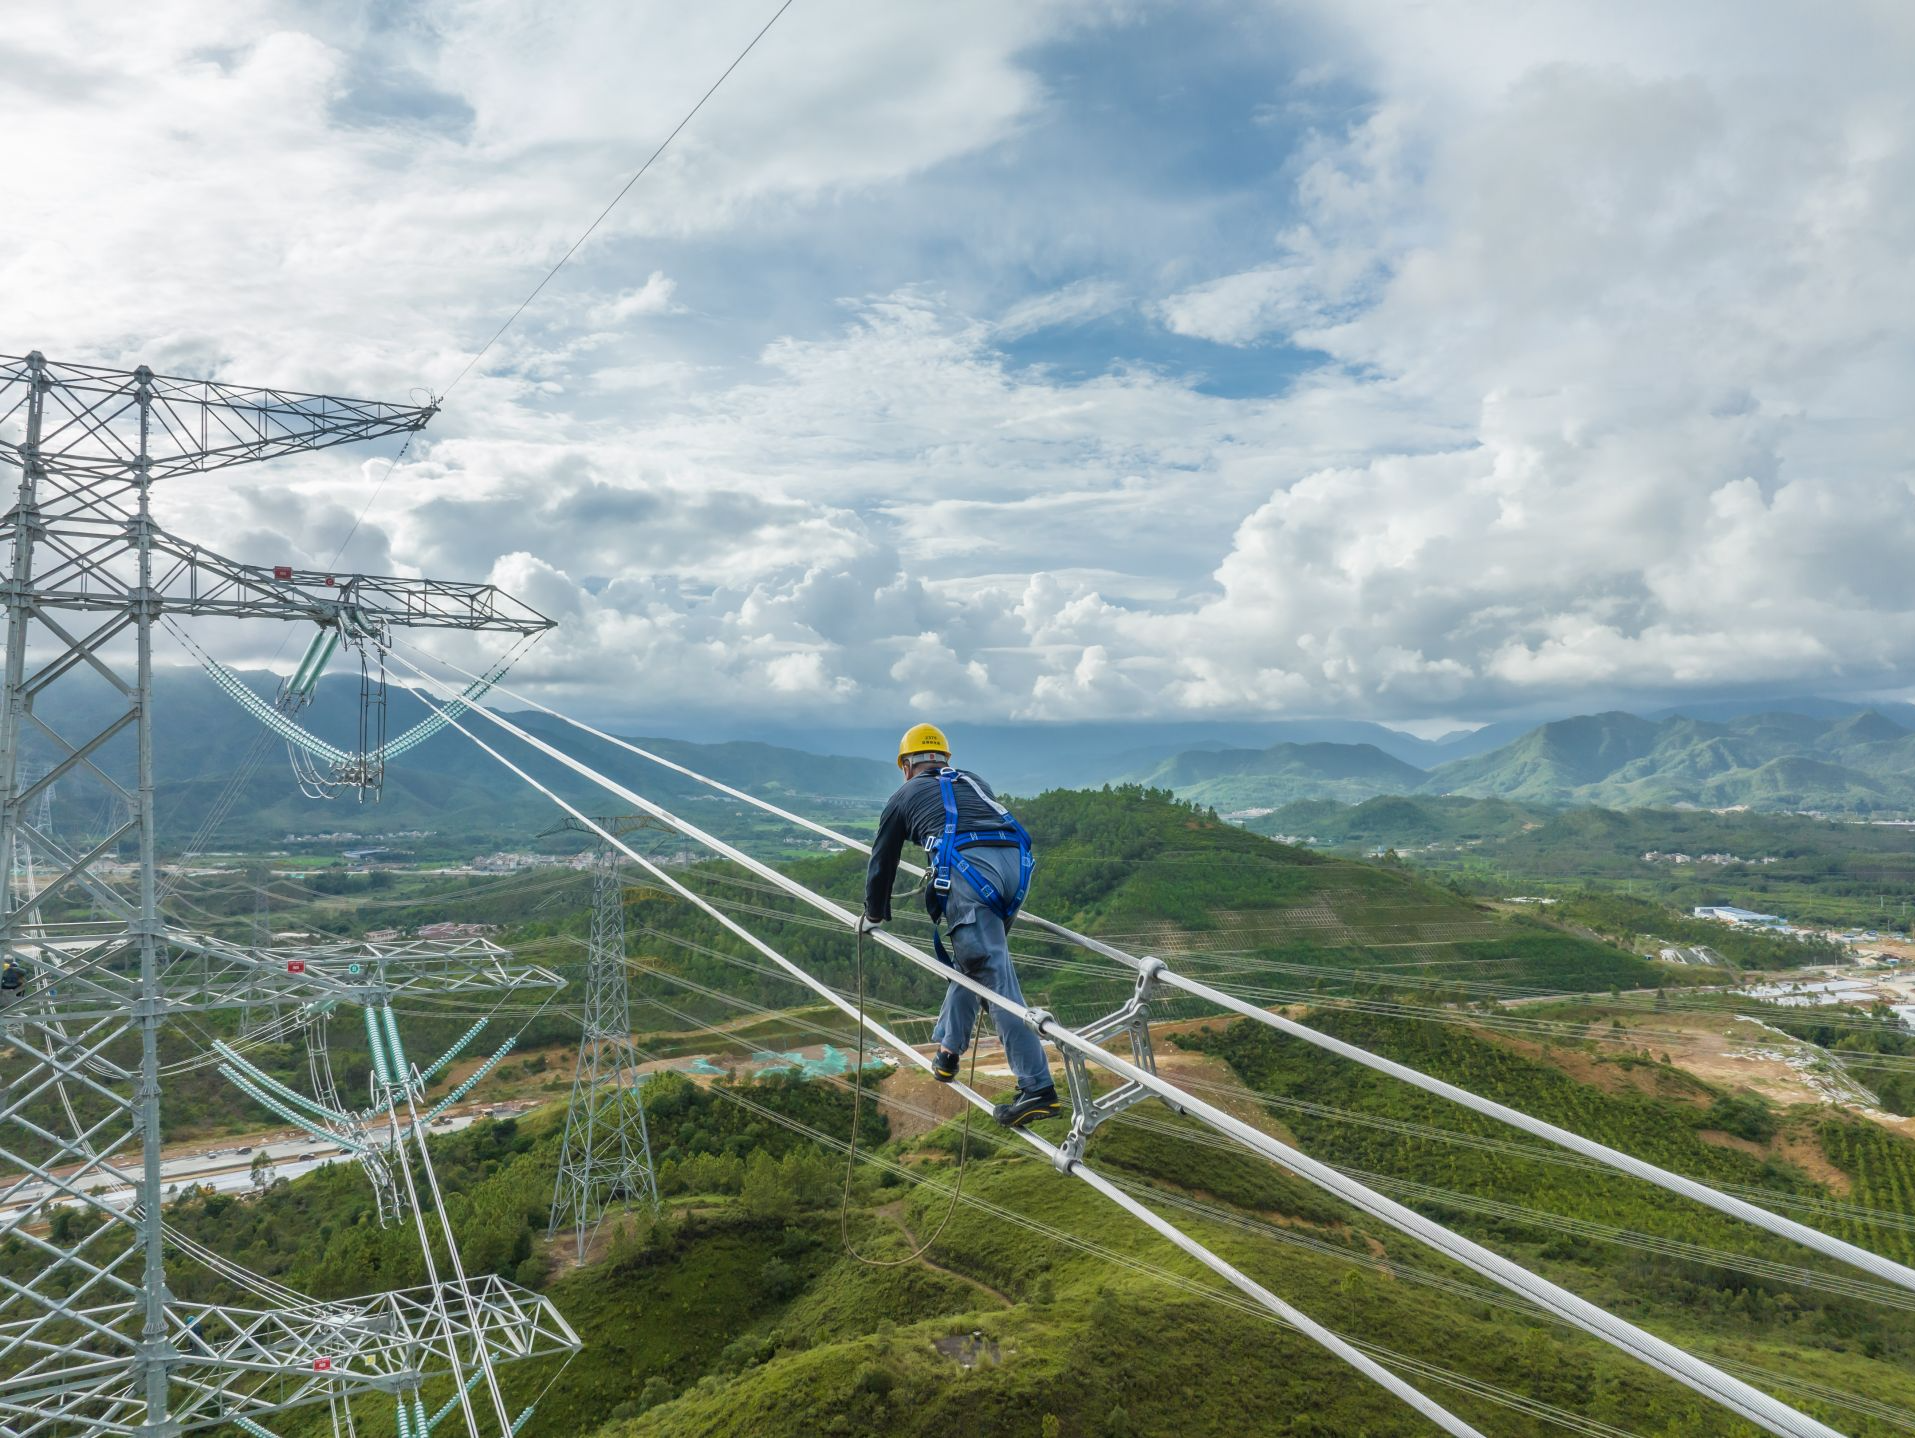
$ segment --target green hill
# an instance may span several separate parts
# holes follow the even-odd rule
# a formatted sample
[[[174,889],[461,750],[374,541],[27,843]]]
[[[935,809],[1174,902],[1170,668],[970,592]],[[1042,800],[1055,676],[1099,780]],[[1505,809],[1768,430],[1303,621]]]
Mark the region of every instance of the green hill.
[[[1457,796],[1416,795],[1379,798],[1354,806],[1306,800],[1250,820],[1246,828],[1310,839],[1325,848],[1358,855],[1389,848],[1420,869],[1487,895],[1567,894],[1584,886],[1651,897],[1684,913],[1696,905],[1731,904],[1782,915],[1795,922],[1881,930],[1904,928],[1915,916],[1908,899],[1915,890],[1915,834],[1908,827],[1750,809],[1719,813],[1707,809],[1557,807]],[[1673,938],[1662,921],[1645,924],[1644,933]]]
[[[1540,806],[1594,804],[1618,808],[1677,805],[1890,814],[1915,813],[1915,734],[1876,709],[1827,716],[1775,712],[1708,721],[1675,714],[1656,721],[1617,710],[1541,724],[1498,747],[1421,771],[1366,744],[1280,744],[1265,750],[1217,749],[1185,751],[1131,777],[1239,816],[1313,800],[1353,805],[1377,796],[1413,793],[1499,799]],[[1312,829],[1299,811],[1272,832],[1307,833]]]
[[[584,1267],[543,1237],[558,1142],[556,1108],[434,1142],[470,1268],[546,1288],[585,1342],[575,1362],[534,1361],[501,1368],[510,1404],[536,1402],[535,1430],[569,1434],[1388,1434],[1428,1432],[1421,1421],[1014,1141],[974,1130],[960,1204],[944,1224],[960,1139],[954,1125],[897,1138],[867,1105],[847,1205],[841,1154],[809,1136],[850,1132],[849,1094],[836,1085],[788,1080],[701,1089],[671,1075],[646,1085],[666,1213],[613,1221]],[[1827,1283],[1851,1277],[1792,1247],[1654,1189],[1498,1145],[1506,1130],[1242,1022],[1193,1034],[1187,1047],[1227,1067],[1216,1075],[1265,1123],[1494,1248],[1690,1348],[1739,1369],[1847,1433],[1892,1433],[1915,1402],[1915,1313]],[[1147,1103],[1092,1136],[1090,1163],[1326,1325],[1422,1370],[1419,1382],[1486,1433],[1559,1434],[1591,1424],[1635,1433],[1746,1434],[1746,1426],[1655,1373],[1541,1315],[1292,1177]],[[1721,1143],[1725,1095],[1676,1072],[1613,1094],[1485,1036],[1448,1027],[1331,1015],[1334,1031],[1685,1172],[1805,1201],[1895,1206],[1915,1183],[1915,1144],[1876,1127],[1818,1113],[1735,1114],[1755,1140]],[[379,1229],[356,1171],[337,1165],[255,1197],[189,1196],[168,1205],[169,1223],[284,1282],[326,1299],[424,1278],[408,1228]],[[1909,1258],[1905,1232],[1836,1222],[1848,1236]],[[360,1432],[388,1432],[391,1401],[369,1396],[354,1405]],[[326,1414],[287,1414],[276,1433],[326,1433]],[[226,1298],[214,1279],[184,1279],[183,1303]],[[1352,1126],[1329,1106],[1351,1107],[1378,1122]],[[427,1387],[428,1407],[450,1396],[444,1382]]]
[[[1578,992],[1653,983],[1655,970],[1639,957],[1534,920],[1497,914],[1403,867],[1330,857],[1255,835],[1165,793],[1132,787],[1105,791],[1056,791],[1017,802],[1017,813],[1035,837],[1038,861],[1028,901],[1030,910],[1128,945],[1132,952],[1174,957],[1192,972],[1233,973],[1268,963],[1309,966],[1318,978],[1273,978],[1270,991],[1299,994],[1354,985],[1383,956],[1395,975],[1426,981],[1469,979],[1537,985]],[[663,896],[647,896],[631,908],[644,952],[663,968],[767,1006],[792,1002],[789,982],[740,970],[728,957],[751,957],[723,928]],[[1129,974],[1110,965],[1085,965],[1081,954],[1026,926],[1017,935],[1024,992],[1069,1023],[1092,1019],[1117,1007],[1129,995]],[[852,955],[842,936],[778,896],[751,894],[751,922],[762,935],[833,985],[849,990],[855,981]],[[930,975],[888,955],[871,954],[868,988],[886,1002],[933,1009],[941,988]],[[814,887],[849,901],[863,891],[864,857],[847,854],[796,862],[791,870]],[[928,943],[928,926],[915,897],[895,902],[896,931]],[[693,993],[672,1001],[708,1019],[723,1011]],[[719,897],[734,899],[717,880],[723,866],[710,870]]]
[[[579,1359],[502,1370],[513,1405],[537,1400],[536,1433],[1402,1434],[1424,1427],[1366,1382],[1222,1293],[1209,1275],[996,1130],[975,1127],[959,1206],[941,1231],[959,1140],[951,1126],[923,1131],[910,1106],[942,1098],[932,1085],[890,1088],[888,1116],[865,1106],[847,1209],[842,1154],[819,1141],[851,1132],[850,1096],[837,1084],[780,1078],[734,1089],[662,1075],[644,1087],[668,1210],[662,1223],[615,1221],[582,1268],[544,1237],[559,1140],[556,1108],[440,1139],[435,1153],[469,1267],[548,1289],[587,1344]],[[1018,802],[1040,852],[1033,907],[1273,1002],[1317,1007],[1317,1021],[1350,1038],[1687,1173],[1812,1201],[1898,1208],[1915,1188],[1915,1143],[1825,1109],[1782,1114],[1597,1040],[1559,1039],[1560,1051],[1463,1027],[1323,1007],[1343,991],[1377,998],[1427,979],[1508,982],[1590,993],[1654,983],[1659,968],[1582,934],[1491,912],[1399,868],[1325,856],[1246,832],[1159,791],[1057,791]],[[1745,1369],[1848,1432],[1883,1432],[1915,1406],[1915,1314],[1818,1281],[1819,1260],[1655,1190],[1552,1162],[1478,1118],[1252,1026],[1163,1003],[1162,1062],[1219,1087],[1222,1102],[1657,1332]],[[1565,1433],[1565,1413],[1631,1433],[1740,1433],[1741,1426],[1668,1381],[1556,1325],[1290,1176],[1147,1103],[1094,1134],[1089,1161],[1239,1266],[1339,1331],[1441,1373],[1425,1382],[1485,1432]],[[735,1053],[845,1037],[846,1023],[683,906],[638,889],[628,895],[641,1047],[648,1053]],[[338,1164],[254,1198],[188,1194],[168,1206],[168,1221],[258,1270],[325,1299],[424,1279],[409,1228],[380,1228],[358,1172]],[[723,864],[680,871],[829,983],[851,988],[851,944]],[[1026,993],[1076,1024],[1114,1007],[1131,989],[1126,972],[1017,930]],[[528,877],[468,900],[522,952],[576,972],[583,893],[556,909]],[[928,1014],[939,987],[911,966],[872,958],[865,976],[869,1003]],[[494,1082],[561,1099],[569,1078],[540,1054],[501,1065]],[[798,862],[806,880],[848,895],[862,880],[857,855]],[[1907,1234],[1841,1219],[1850,1236],[1906,1258]],[[180,1303],[231,1298],[213,1276],[181,1271]],[[561,1043],[576,1022],[553,1011],[526,1033],[528,1046]],[[391,1403],[369,1397],[355,1407],[361,1432],[387,1432]],[[335,1026],[342,1086],[364,1078],[346,1026]],[[297,1046],[264,1045],[254,1057],[292,1078]],[[0,1246],[0,1274],[42,1262],[31,1245]],[[888,1262],[937,1235],[926,1261],[876,1269],[846,1251]],[[436,1023],[408,1016],[408,1044],[432,1052]],[[274,1424],[285,1434],[326,1432],[324,1413]],[[204,1073],[203,1103],[245,1108]],[[745,1020],[728,1041],[696,1028]],[[1858,1415],[1843,1393],[1887,1407]]]
[[[1507,799],[1553,802],[1583,787],[1602,780],[1651,752],[1658,735],[1658,725],[1629,714],[1613,712],[1548,723],[1488,754],[1439,766],[1425,783],[1435,792],[1496,796]]]
[[[1617,807],[1693,804],[1717,808],[1741,805],[1764,809],[1821,809],[1842,812],[1906,812],[1915,806],[1915,736],[1875,710],[1830,719],[1790,714],[1762,714],[1715,722],[1672,716],[1656,723],[1618,712],[1547,724],[1494,751],[1436,767],[1422,786],[1426,793],[1497,797],[1540,804],[1596,804]]]
[[[1136,779],[1145,784],[1171,789],[1182,797],[1225,811],[1282,803],[1301,798],[1356,800],[1381,792],[1407,792],[1424,781],[1424,772],[1370,744],[1283,743],[1260,750],[1227,749],[1188,751],[1163,762]]]

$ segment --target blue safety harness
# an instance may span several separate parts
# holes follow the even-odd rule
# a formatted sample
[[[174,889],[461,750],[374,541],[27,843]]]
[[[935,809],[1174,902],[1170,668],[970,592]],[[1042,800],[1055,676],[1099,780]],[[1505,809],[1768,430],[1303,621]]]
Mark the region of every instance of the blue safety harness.
[[[938,958],[948,965],[953,963],[944,946],[941,927],[954,872],[962,876],[983,901],[1010,926],[1026,897],[1035,862],[1030,837],[1022,825],[968,776],[946,766],[938,774],[945,821],[941,833],[925,841],[930,880],[926,903],[934,922],[933,941]],[[964,857],[963,849],[982,844],[1005,845],[1014,843],[1019,851],[1019,876],[1015,893],[1007,897],[983,872]],[[962,778],[996,813],[1004,828],[958,832],[955,781]]]

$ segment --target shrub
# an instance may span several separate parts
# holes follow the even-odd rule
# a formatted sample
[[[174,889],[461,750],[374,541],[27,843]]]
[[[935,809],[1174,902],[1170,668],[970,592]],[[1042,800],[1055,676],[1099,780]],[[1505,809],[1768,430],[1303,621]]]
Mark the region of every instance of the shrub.
[[[759,1281],[765,1296],[774,1301],[789,1299],[802,1288],[802,1281],[794,1268],[782,1259],[774,1257],[766,1262],[759,1272]]]

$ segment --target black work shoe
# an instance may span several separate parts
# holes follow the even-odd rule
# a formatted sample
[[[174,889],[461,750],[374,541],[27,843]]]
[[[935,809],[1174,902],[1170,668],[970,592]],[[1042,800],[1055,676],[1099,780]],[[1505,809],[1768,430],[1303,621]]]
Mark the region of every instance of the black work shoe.
[[[960,1064],[960,1055],[940,1047],[935,1055],[931,1071],[932,1077],[940,1083],[950,1083],[956,1078]]]
[[[1055,1117],[1062,1112],[1055,1085],[1038,1090],[1019,1090],[1011,1100],[994,1107],[994,1117],[997,1123],[1008,1128],[1021,1128],[1039,1120]]]

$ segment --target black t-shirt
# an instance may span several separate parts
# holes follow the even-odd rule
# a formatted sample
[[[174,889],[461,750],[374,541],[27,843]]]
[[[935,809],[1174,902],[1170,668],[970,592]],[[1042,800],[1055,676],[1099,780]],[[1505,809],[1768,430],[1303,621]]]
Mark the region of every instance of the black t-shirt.
[[[865,912],[874,919],[889,920],[892,916],[890,899],[903,847],[907,841],[920,846],[925,840],[942,832],[945,820],[940,781],[934,770],[904,783],[889,800],[881,816],[868,867]],[[963,779],[954,779],[958,833],[1001,829],[1006,826],[996,810]],[[969,775],[994,800],[995,793],[979,776]]]

